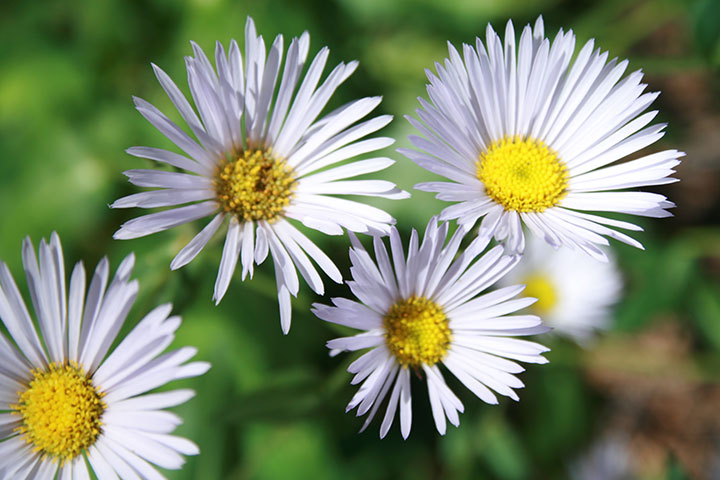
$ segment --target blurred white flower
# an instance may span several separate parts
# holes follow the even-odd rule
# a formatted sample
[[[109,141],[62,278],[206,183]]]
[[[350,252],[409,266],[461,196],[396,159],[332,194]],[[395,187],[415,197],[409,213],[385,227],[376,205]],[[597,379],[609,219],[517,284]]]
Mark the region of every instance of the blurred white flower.
[[[541,239],[533,236],[529,243],[523,259],[515,269],[499,282],[501,285],[526,284],[525,295],[539,299],[528,310],[542,317],[545,323],[556,333],[570,337],[580,342],[586,342],[591,338],[596,330],[609,328],[612,321],[611,309],[619,300],[622,290],[622,279],[617,267],[614,256],[608,251],[608,263],[597,262],[580,252],[567,249],[554,249]]]
[[[650,217],[667,217],[673,204],[660,194],[627,190],[636,187],[667,184],[678,180],[670,177],[684,152],[667,150],[622,163],[615,163],[661,139],[665,124],[649,125],[658,112],[644,112],[659,93],[645,93],[640,70],[623,77],[628,61],[608,60],[608,53],[595,48],[592,39],[575,55],[575,35],[561,30],[552,42],[545,37],[542,18],[538,18],[534,28],[524,27],[517,46],[512,22],[507,23],[504,42],[488,24],[485,45],[478,37],[475,47],[463,45],[463,59],[451,44],[444,65],[436,64],[437,75],[427,72],[430,83],[427,88],[431,104],[420,98],[421,108],[416,110],[420,120],[407,118],[425,137],[409,137],[418,151],[403,148],[399,151],[427,170],[447,178],[452,182],[429,182],[416,185],[417,189],[438,193],[437,199],[457,203],[442,210],[441,220],[456,219],[468,228],[482,218],[478,234],[504,242],[511,252],[523,252],[525,243],[522,225],[551,245],[577,248],[598,259],[607,260],[600,246],[608,244],[607,236],[642,249],[640,242],[614,229],[641,231],[640,226],[585,212],[617,212]]]
[[[421,246],[414,229],[406,258],[397,229],[393,228],[390,235],[391,259],[382,240],[374,237],[375,262],[354,236],[350,252],[352,281],[347,282],[357,301],[341,298],[332,298],[333,306],[313,304],[313,313],[323,320],[361,330],[360,334],[328,341],[328,348],[349,351],[371,349],[349,366],[348,371],[354,374],[351,384],[363,383],[348,405],[347,410],[358,408],[358,416],[370,412],[363,428],[367,427],[385,398],[390,394],[380,432],[381,438],[386,435],[399,408],[401,434],[407,439],[411,428],[411,372],[425,377],[436,428],[443,435],[446,430],[446,418],[455,426],[459,425],[458,413],[465,408],[445,382],[439,366],[443,365],[480,399],[491,404],[499,402],[493,392],[519,400],[513,389],[524,387],[523,383],[513,375],[525,370],[512,360],[535,363],[548,363],[541,353],[548,351],[543,345],[511,337],[543,333],[549,330],[535,315],[507,315],[530,305],[535,299],[513,299],[524,287],[514,286],[479,295],[509,271],[518,262],[518,257],[505,255],[499,245],[480,257],[487,244],[477,240],[455,258],[465,232],[460,228],[445,246],[448,230],[447,222],[439,226],[435,216],[428,224]]]
[[[0,318],[11,340],[0,333],[0,409],[8,413],[0,413],[0,478],[35,479],[90,479],[87,461],[97,478],[162,478],[152,464],[168,469],[179,469],[184,463],[183,455],[198,454],[197,446],[188,440],[169,434],[182,422],[179,417],[162,409],[184,403],[195,394],[191,389],[146,393],[173,380],[201,375],[210,368],[206,362],[185,363],[197,353],[194,348],[187,347],[164,354],[182,320],[178,317],[169,317],[171,305],[163,305],[152,311],[111,351],[112,346],[138,293],[138,282],[128,280],[135,260],[131,254],[122,262],[108,287],[109,266],[106,258],[99,263],[86,292],[86,274],[81,262],[74,267],[67,295],[64,262],[59,237],[54,232],[49,243],[41,241],[38,260],[29,238],[23,243],[23,262],[36,319],[32,319],[6,264],[0,261]]]
[[[358,140],[386,126],[393,117],[384,115],[356,124],[379,105],[381,97],[365,98],[348,103],[317,120],[336,89],[355,71],[358,62],[340,63],[318,87],[330,51],[325,47],[317,54],[300,83],[310,44],[307,32],[291,41],[281,74],[283,35],[277,36],[266,56],[264,39],[257,35],[252,19],[248,17],[245,34],[245,66],[237,43],[233,39],[228,54],[218,42],[215,52],[215,68],[197,45],[192,44],[195,57],[186,57],[189,86],[197,113],[166,73],[153,64],[157,78],[198,141],[194,140],[154,106],[137,97],[134,101],[139,112],[188,156],[156,148],[134,147],[128,150],[131,155],[159,161],[188,173],[149,170],[130,170],[125,173],[136,186],[159,188],[118,199],[111,207],[174,207],[128,221],[114,234],[117,239],[138,238],[212,215],[206,227],[178,253],[170,265],[173,270],[188,264],[203,248],[227,218],[229,224],[213,297],[218,304],[225,294],[238,261],[242,263],[242,278],[252,277],[254,264],[261,264],[270,252],[275,267],[282,331],[287,334],[291,321],[291,299],[300,289],[296,267],[315,293],[323,294],[324,284],[310,258],[333,280],[341,283],[342,277],[335,265],[316,245],[287,220],[292,219],[326,234],[341,235],[344,229],[355,232],[387,234],[394,219],[384,211],[366,204],[327,195],[360,195],[398,199],[410,196],[389,181],[345,179],[382,170],[395,162],[387,158],[370,158],[327,169],[339,162],[389,146],[394,140],[386,137]]]

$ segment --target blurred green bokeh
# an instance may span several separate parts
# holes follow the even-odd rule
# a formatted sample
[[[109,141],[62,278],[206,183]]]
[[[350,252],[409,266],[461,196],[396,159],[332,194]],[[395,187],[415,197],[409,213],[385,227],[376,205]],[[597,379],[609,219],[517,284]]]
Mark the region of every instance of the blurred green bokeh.
[[[20,278],[20,241],[29,234],[35,243],[55,230],[61,235],[68,264],[82,259],[90,269],[105,254],[115,267],[126,254],[135,251],[141,292],[124,332],[156,305],[170,300],[184,320],[175,345],[194,345],[214,367],[205,377],[181,383],[197,390],[197,397],[177,410],[186,422],[177,432],[194,440],[203,451],[178,472],[163,472],[171,479],[286,479],[565,478],[600,438],[623,438],[631,459],[628,478],[717,478],[720,474],[720,415],[715,408],[696,408],[698,404],[720,405],[720,102],[720,3],[716,0],[443,0],[239,0],[157,0],[49,1],[0,3],[0,209],[0,256]],[[349,357],[328,358],[324,343],[338,333],[308,312],[310,303],[318,300],[305,286],[294,304],[293,327],[288,337],[280,334],[271,262],[261,265],[252,281],[233,280],[228,294],[218,308],[210,301],[222,244],[215,240],[191,265],[171,273],[169,261],[200,227],[196,224],[132,241],[113,241],[112,234],[120,224],[142,212],[110,210],[107,204],[136,190],[120,172],[149,165],[123,152],[134,144],[173,148],[132,106],[133,94],[150,101],[174,119],[180,119],[154,77],[150,62],[160,65],[187,92],[183,56],[190,54],[190,39],[211,52],[216,41],[242,40],[246,16],[251,15],[268,43],[280,32],[288,39],[309,30],[312,55],[325,45],[331,47],[330,65],[358,58],[361,67],[340,89],[331,107],[361,96],[384,95],[380,111],[396,117],[383,133],[399,140],[386,154],[398,162],[383,175],[405,189],[432,177],[393,150],[408,145],[409,124],[401,117],[415,110],[418,96],[425,96],[425,70],[447,55],[447,40],[457,45],[483,35],[488,21],[500,32],[510,17],[520,27],[542,13],[548,34],[572,27],[580,45],[593,36],[600,47],[644,70],[649,89],[664,91],[656,105],[669,134],[652,149],[677,148],[688,153],[677,175],[684,181],[660,190],[678,204],[674,219],[643,221],[645,252],[616,245],[627,286],[626,296],[617,309],[615,328],[587,350],[558,339],[550,339],[549,366],[531,366],[521,377],[526,384],[518,404],[504,399],[499,406],[484,405],[463,388],[455,388],[468,410],[444,438],[435,433],[424,389],[415,387],[413,433],[403,442],[396,428],[381,442],[375,425],[358,435],[362,421],[343,411],[354,390],[346,373]],[[401,231],[424,227],[430,213],[444,207],[429,194],[413,191],[412,199],[400,202],[376,201],[398,218]],[[347,238],[311,236],[348,275]],[[327,285],[329,296],[347,295],[345,286]]]

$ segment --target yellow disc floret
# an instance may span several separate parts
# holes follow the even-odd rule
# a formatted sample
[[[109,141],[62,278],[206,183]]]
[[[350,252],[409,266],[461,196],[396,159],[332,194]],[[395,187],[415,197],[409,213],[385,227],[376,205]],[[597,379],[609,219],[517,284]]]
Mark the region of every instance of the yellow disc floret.
[[[556,290],[553,284],[547,276],[540,274],[532,274],[524,280],[526,287],[524,291],[524,295],[530,297],[534,297],[539,300],[530,307],[533,312],[541,316],[550,312],[557,302],[557,295]]]
[[[290,203],[296,184],[292,168],[284,161],[275,158],[269,151],[261,150],[245,150],[238,155],[236,159],[225,162],[219,167],[214,183],[218,201],[226,213],[235,215],[240,221],[266,220],[271,221],[282,215],[285,209]]]
[[[424,364],[433,365],[443,359],[446,354],[451,341],[451,333],[448,320],[441,308],[434,302],[423,297],[413,296],[399,301],[392,306],[384,317],[383,323],[385,330],[386,343],[388,348],[400,365],[418,367]]]
[[[486,152],[480,154],[477,164],[477,176],[484,185],[486,194],[504,207],[506,211],[529,212],[540,212],[559,203],[567,193],[568,179],[568,170],[558,157],[557,153],[551,149],[542,141],[515,136],[493,142]]]
[[[19,392],[18,404],[10,405],[14,412],[22,417],[22,425],[17,429],[33,447],[33,450],[59,459],[62,463],[73,458],[95,443],[101,430],[101,417],[106,406],[102,400],[102,396],[82,369],[76,365],[59,365],[53,362],[47,370],[41,369],[33,370],[33,377],[26,390]]]

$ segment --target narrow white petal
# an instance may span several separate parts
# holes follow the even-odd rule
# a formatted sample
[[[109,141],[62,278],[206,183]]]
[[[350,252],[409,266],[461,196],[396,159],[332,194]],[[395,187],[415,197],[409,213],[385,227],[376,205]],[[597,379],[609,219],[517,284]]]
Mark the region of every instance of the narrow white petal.
[[[398,377],[398,381],[401,382],[400,403],[400,419],[401,433],[404,439],[407,439],[410,433],[412,420],[411,394],[410,387],[410,374],[408,369],[401,369]]]
[[[129,239],[141,237],[155,233],[208,216],[216,211],[218,207],[214,201],[210,201],[176,208],[161,212],[145,215],[126,222],[121,227],[112,237],[116,239]]]
[[[226,237],[219,269],[214,289],[213,300],[218,304],[222,299],[226,292],[235,269],[239,256],[240,251],[242,227],[236,218],[232,216]]]
[[[219,213],[184,247],[180,251],[173,259],[170,266],[172,270],[178,269],[192,261],[207,244],[208,242],[217,231],[225,217],[225,213]]]

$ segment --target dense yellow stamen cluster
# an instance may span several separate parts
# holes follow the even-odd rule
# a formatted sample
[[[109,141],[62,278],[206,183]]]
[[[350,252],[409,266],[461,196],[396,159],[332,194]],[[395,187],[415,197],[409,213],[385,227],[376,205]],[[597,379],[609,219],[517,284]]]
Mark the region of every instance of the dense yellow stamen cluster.
[[[25,391],[19,393],[18,403],[11,406],[15,414],[21,415],[23,423],[17,430],[33,445],[33,450],[58,459],[63,462],[73,458],[95,443],[101,430],[101,417],[106,406],[102,400],[102,396],[82,369],[75,364],[69,365],[60,365],[52,363],[47,370],[38,369],[33,371],[34,377]]]
[[[279,160],[272,156],[270,152],[263,150],[244,150],[235,160],[227,162],[220,166],[214,182],[218,200],[225,212],[233,214],[241,221],[262,220],[272,221],[282,214],[290,202],[296,183],[292,169],[285,161]]]
[[[553,284],[547,276],[539,274],[534,274],[527,277],[524,281],[526,287],[524,291],[524,295],[530,297],[534,297],[539,300],[530,307],[533,312],[541,316],[549,313],[556,304],[557,300],[556,290]]]
[[[557,154],[541,141],[515,136],[496,141],[484,153],[480,154],[477,165],[477,176],[483,183],[487,195],[501,205],[508,211],[527,212],[540,212],[557,204],[567,194],[568,178],[568,170],[560,160]]]
[[[392,306],[384,317],[383,323],[385,330],[386,343],[389,350],[395,357],[400,365],[418,367],[424,364],[433,365],[443,359],[451,342],[451,333],[448,320],[441,308],[432,301],[422,297],[413,296],[407,299],[401,300]]]

